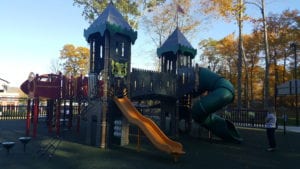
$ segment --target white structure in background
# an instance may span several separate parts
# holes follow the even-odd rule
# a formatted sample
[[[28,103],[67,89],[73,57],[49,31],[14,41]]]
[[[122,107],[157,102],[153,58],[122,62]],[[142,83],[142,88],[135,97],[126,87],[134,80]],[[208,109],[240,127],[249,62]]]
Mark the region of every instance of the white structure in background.
[[[7,89],[9,82],[1,78],[0,79],[0,94],[6,92],[7,90]]]
[[[300,79],[296,79],[298,80],[291,80],[282,84],[277,86],[277,94],[278,96],[293,95],[299,95],[300,93]],[[296,92],[297,90],[297,94]]]
[[[8,109],[13,110],[15,110],[17,107],[19,103],[19,101],[18,99],[20,95],[19,94],[19,89],[16,87],[10,87],[8,86],[9,82],[1,78],[0,79],[0,116],[1,116],[3,112],[7,111]]]

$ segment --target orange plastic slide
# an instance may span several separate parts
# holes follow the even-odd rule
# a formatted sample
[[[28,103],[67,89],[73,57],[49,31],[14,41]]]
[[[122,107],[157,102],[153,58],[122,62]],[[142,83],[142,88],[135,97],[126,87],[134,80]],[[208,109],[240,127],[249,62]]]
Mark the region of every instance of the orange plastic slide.
[[[127,97],[119,98],[115,97],[114,100],[117,105],[129,122],[136,125],[140,128],[153,144],[155,147],[162,151],[169,153],[169,154],[174,155],[175,160],[179,155],[184,154],[182,143],[176,142],[168,138],[152,120],[142,115],[135,107]]]

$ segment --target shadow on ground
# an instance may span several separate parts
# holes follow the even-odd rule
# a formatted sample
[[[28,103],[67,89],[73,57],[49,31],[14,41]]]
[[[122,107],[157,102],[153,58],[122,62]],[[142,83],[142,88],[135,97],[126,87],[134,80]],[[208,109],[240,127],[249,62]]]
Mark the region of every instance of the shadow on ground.
[[[179,162],[174,163],[171,156],[157,150],[145,141],[141,143],[141,151],[138,153],[135,143],[125,147],[120,147],[116,146],[110,149],[101,149],[84,145],[73,141],[77,139],[71,131],[67,131],[63,138],[57,138],[48,134],[45,124],[41,123],[39,125],[38,136],[30,141],[26,148],[26,152],[23,152],[23,146],[17,138],[24,136],[25,130],[25,121],[21,120],[11,121],[0,121],[0,142],[7,141],[15,141],[16,143],[8,155],[3,147],[0,147],[0,166],[6,169],[18,168],[19,169],[36,169],[40,168],[47,169],[134,169],[184,169],[210,168],[215,169],[221,168],[224,169],[251,169],[255,168],[260,169],[266,168],[279,169],[295,169],[300,163],[300,133],[296,133],[288,132],[285,136],[281,130],[277,130],[276,136],[278,147],[275,152],[265,152],[267,145],[265,131],[261,129],[238,128],[245,141],[239,144],[228,143],[216,138],[209,140],[205,130],[199,138],[192,138],[186,135],[182,135],[179,140],[183,144],[186,154],[179,158]],[[53,151],[43,151],[47,146],[55,142]]]

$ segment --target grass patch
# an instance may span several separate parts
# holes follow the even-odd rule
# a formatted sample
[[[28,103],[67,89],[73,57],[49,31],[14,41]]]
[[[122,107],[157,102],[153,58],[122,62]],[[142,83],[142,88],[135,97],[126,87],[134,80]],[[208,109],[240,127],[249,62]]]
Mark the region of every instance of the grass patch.
[[[297,121],[296,118],[288,118],[286,122],[286,125],[296,126],[297,125]],[[277,118],[277,121],[279,125],[284,125],[284,123],[283,118]]]

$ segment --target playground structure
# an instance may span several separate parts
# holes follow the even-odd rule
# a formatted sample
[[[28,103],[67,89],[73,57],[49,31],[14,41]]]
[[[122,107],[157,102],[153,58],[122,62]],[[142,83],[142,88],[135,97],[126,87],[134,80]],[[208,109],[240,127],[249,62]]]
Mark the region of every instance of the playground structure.
[[[215,114],[215,112],[233,101],[234,97],[234,88],[230,82],[208,69],[199,67],[192,67],[192,60],[196,56],[196,51],[177,27],[174,31],[157,51],[161,66],[161,72],[136,69],[131,68],[131,46],[137,38],[137,32],[133,30],[111,2],[100,16],[84,31],[84,35],[90,46],[90,68],[88,77],[69,78],[61,74],[31,75],[21,86],[22,91],[29,95],[27,112],[26,135],[30,134],[30,123],[33,118],[33,137],[37,135],[37,126],[39,98],[47,98],[49,107],[47,121],[49,133],[55,127],[57,136],[60,134],[61,114],[61,103],[67,100],[69,104],[68,128],[72,128],[72,105],[74,101],[79,105],[87,105],[85,109],[78,108],[80,113],[77,119],[77,131],[80,132],[80,136],[87,144],[103,148],[109,147],[113,144],[124,145],[129,144],[130,124],[138,126],[155,147],[164,152],[173,155],[175,159],[184,153],[182,144],[172,140],[167,136],[175,138],[178,134],[178,123],[181,118],[190,126],[193,119],[207,128],[222,139],[238,142],[243,141],[234,125],[229,121]],[[144,115],[136,107],[136,103],[149,100],[155,100],[160,110],[159,114],[160,120],[159,125]],[[192,99],[204,94],[208,94],[201,97],[192,104]],[[170,130],[166,129],[167,124],[166,118],[170,119]]]

